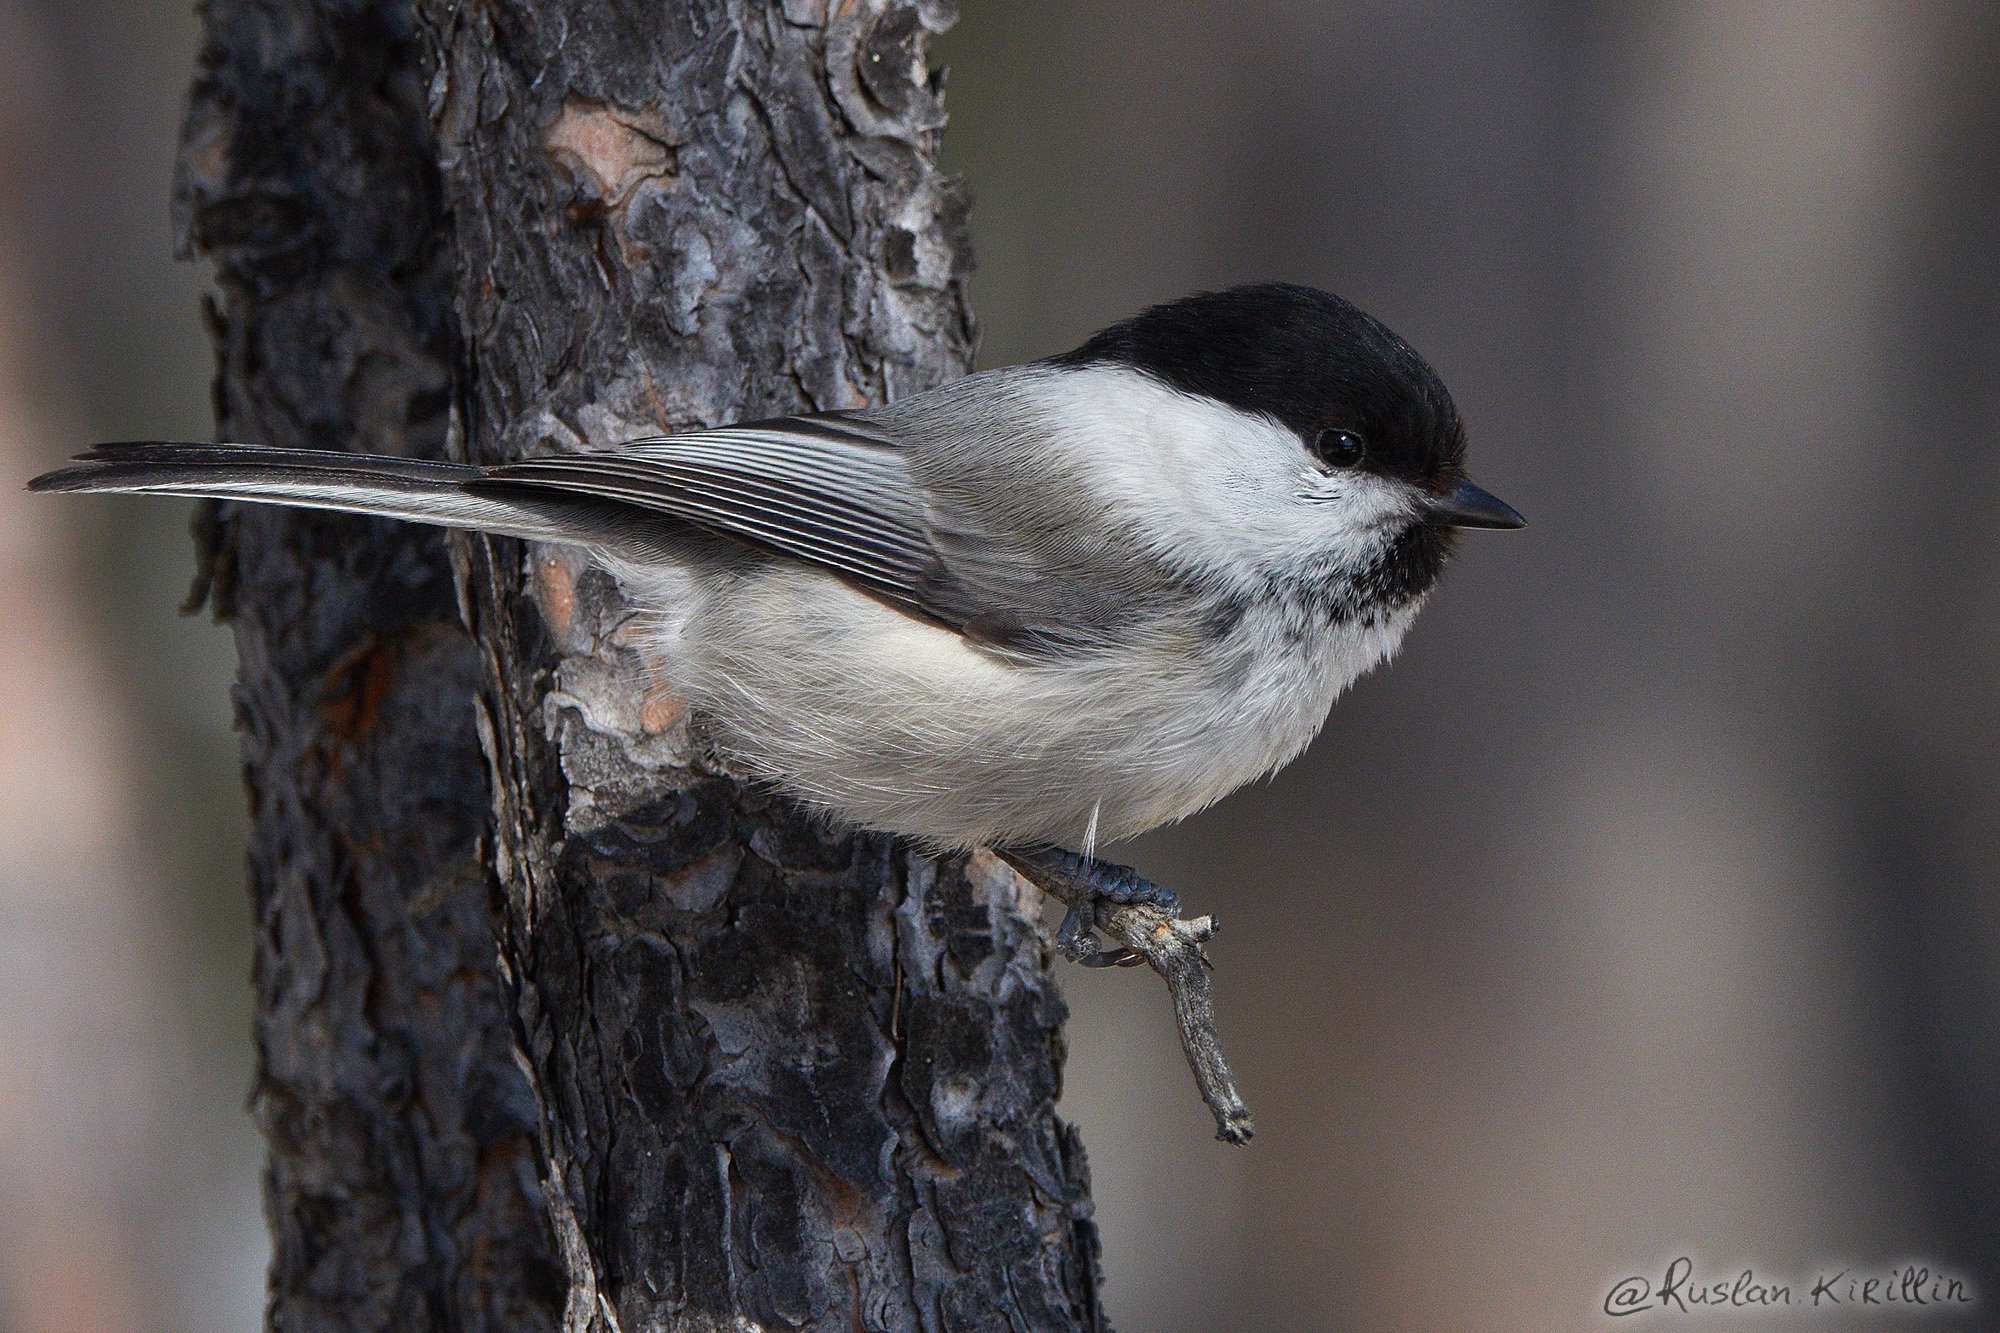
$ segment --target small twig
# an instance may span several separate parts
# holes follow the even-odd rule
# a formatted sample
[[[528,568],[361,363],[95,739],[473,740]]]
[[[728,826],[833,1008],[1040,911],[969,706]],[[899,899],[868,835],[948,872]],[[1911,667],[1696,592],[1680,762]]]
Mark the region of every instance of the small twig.
[[[1100,901],[1090,885],[1047,864],[1000,854],[1002,860],[1039,887],[1071,906],[1089,903],[1097,930],[1140,957],[1165,980],[1172,999],[1183,1052],[1203,1098],[1216,1119],[1218,1140],[1240,1145],[1248,1143],[1254,1132],[1252,1118],[1238,1091],[1217,1037],[1204,944],[1218,929],[1210,915],[1184,919],[1177,912],[1151,905],[1124,905]]]

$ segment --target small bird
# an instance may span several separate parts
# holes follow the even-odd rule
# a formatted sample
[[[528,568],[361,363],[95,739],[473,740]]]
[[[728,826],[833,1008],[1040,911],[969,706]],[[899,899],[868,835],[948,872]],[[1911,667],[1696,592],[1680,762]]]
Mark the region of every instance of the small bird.
[[[1300,754],[1351,681],[1392,655],[1442,570],[1457,528],[1521,528],[1521,515],[1465,478],[1465,428],[1444,383],[1407,342],[1345,300],[1305,286],[1272,283],[1190,295],[1111,326],[1061,356],[980,373],[885,406],[783,417],[490,466],[239,445],[146,443],[103,446],[29,484],[35,491],[156,493],[348,511],[583,547],[621,582],[673,687],[707,718],[717,744],[739,766],[846,824],[905,835],[939,851],[992,847],[1018,866],[1069,874],[1109,901],[1172,904],[1172,894],[1094,856],[1095,847],[1188,816]],[[1075,909],[1060,932],[1066,951],[1094,962],[1130,959],[1091,951],[1091,912]]]

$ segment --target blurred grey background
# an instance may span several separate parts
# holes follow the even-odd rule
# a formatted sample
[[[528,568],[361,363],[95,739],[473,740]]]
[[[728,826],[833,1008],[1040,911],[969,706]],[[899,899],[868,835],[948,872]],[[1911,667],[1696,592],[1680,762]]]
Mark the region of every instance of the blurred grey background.
[[[1348,294],[1426,351],[1473,423],[1475,475],[1534,520],[1523,535],[1473,535],[1395,668],[1360,685],[1307,757],[1273,781],[1126,851],[1226,927],[1214,950],[1222,1023],[1260,1130],[1247,1152],[1214,1145],[1150,978],[1064,970],[1074,1012],[1065,1108],[1089,1143],[1113,1315],[1123,1330],[1600,1328],[1610,1284],[1687,1253],[1708,1273],[1809,1281],[1821,1267],[1930,1261],[2000,1299],[2000,7],[1985,3],[1104,3],[973,0],[936,57],[951,67],[948,160],[972,180],[987,363],[1058,351],[1108,320],[1192,288],[1282,276]],[[197,25],[183,5],[133,0],[0,0],[0,1042],[0,1326],[36,1331],[254,1327],[265,1252],[248,1090],[248,947],[227,634],[173,613],[191,569],[185,510],[167,503],[31,503],[18,482],[87,440],[209,434],[202,271],[170,259],[168,178]]]

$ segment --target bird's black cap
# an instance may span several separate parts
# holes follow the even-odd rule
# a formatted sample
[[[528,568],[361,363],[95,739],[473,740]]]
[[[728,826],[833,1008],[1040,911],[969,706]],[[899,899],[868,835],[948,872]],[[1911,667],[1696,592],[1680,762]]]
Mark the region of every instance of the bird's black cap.
[[[1338,296],[1300,284],[1267,283],[1196,294],[1154,307],[1101,331],[1077,349],[1051,359],[1058,365],[1126,364],[1176,389],[1276,419],[1309,445],[1327,431],[1353,430],[1367,443],[1364,469],[1408,481],[1442,497],[1462,476],[1466,432],[1448,390],[1423,358],[1385,325]]]

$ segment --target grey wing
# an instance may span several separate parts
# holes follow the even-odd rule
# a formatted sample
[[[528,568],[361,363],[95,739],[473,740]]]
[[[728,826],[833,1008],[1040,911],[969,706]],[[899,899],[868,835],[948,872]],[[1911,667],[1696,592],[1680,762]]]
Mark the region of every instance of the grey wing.
[[[917,592],[938,560],[927,536],[923,503],[894,442],[830,415],[778,419],[674,436],[635,440],[608,451],[544,457],[493,466],[478,486],[508,490],[525,486],[589,495],[673,516],[755,546],[829,570],[908,611],[939,619]]]
[[[975,507],[953,502],[919,480],[911,451],[936,445],[910,440],[864,415],[833,413],[776,419],[668,437],[639,440],[602,452],[547,457],[494,466],[470,489],[531,487],[593,496],[673,516],[737,540],[827,570],[904,612],[945,626],[982,644],[1028,654],[1095,642],[1124,609],[1106,582],[1035,535],[986,520]]]

